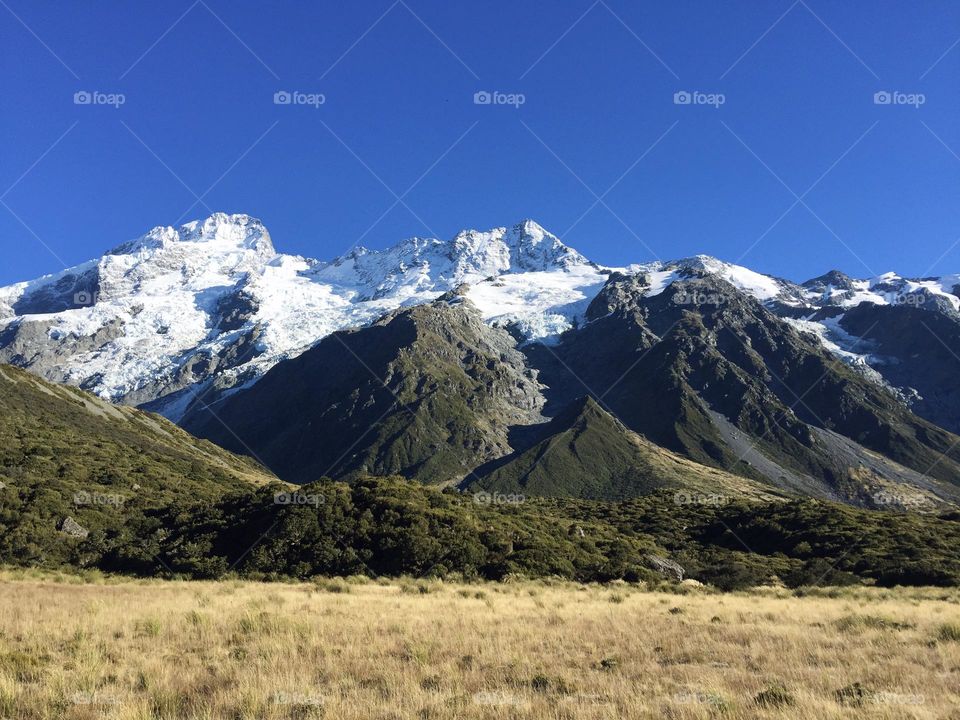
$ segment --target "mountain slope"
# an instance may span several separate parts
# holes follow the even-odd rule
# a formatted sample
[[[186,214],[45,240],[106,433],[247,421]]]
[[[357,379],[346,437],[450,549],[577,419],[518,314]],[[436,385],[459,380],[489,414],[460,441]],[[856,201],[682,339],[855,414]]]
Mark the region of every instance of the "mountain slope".
[[[64,530],[102,532],[119,529],[129,514],[180,502],[193,503],[275,480],[273,475],[246,458],[236,456],[208,442],[201,441],[162,418],[130,408],[115,406],[77,389],[52,384],[8,365],[0,365],[0,555],[21,560],[68,557],[74,546],[58,528],[70,517]]]
[[[255,386],[230,396],[211,410],[203,405],[194,405],[183,420],[186,429],[240,453],[252,447],[259,458],[284,479],[305,483],[325,476],[350,477],[359,474],[401,474],[428,482],[456,482],[478,464],[508,452],[507,427],[537,421],[542,400],[535,377],[525,366],[512,338],[506,331],[485,325],[475,307],[459,293],[453,291],[428,304],[391,313],[367,328],[335,333],[295,359],[278,364]]]
[[[534,356],[542,380],[552,389],[557,403],[587,387],[610,406],[628,426],[661,445],[703,463],[770,480],[803,491],[852,499],[873,483],[902,482],[954,497],[960,472],[960,459],[953,435],[911,414],[897,397],[837,360],[814,341],[771,313],[755,299],[715,275],[693,271],[652,295],[650,275],[614,276],[587,311],[588,323],[552,349],[542,348]],[[748,447],[774,463],[769,469],[745,464],[746,455],[733,440],[737,432],[751,438]],[[836,442],[838,433],[873,451],[874,455],[862,451],[851,466],[850,445]],[[888,457],[895,463],[876,463],[875,452]]]
[[[720,470],[695,463],[657,446],[628,429],[588,396],[574,401],[541,429],[542,440],[476,470],[468,484],[469,489],[506,493],[520,493],[544,496],[596,499],[621,499],[641,496],[664,488],[684,491],[677,497],[699,495],[722,502],[732,498],[770,498],[776,494],[773,488]]]

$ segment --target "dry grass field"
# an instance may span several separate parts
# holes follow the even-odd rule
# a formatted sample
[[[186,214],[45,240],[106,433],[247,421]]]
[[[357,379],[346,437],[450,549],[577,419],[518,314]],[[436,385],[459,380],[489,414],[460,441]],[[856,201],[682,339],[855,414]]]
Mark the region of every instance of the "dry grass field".
[[[527,582],[475,585],[412,581],[321,580],[312,584],[260,584],[249,582],[176,582],[70,578],[7,572],[0,575],[0,718],[335,718],[363,720],[405,718],[811,718],[960,718],[960,591],[848,589],[798,597],[785,590],[769,589],[747,594],[720,595],[689,587],[684,593],[654,591],[629,585],[589,586]]]

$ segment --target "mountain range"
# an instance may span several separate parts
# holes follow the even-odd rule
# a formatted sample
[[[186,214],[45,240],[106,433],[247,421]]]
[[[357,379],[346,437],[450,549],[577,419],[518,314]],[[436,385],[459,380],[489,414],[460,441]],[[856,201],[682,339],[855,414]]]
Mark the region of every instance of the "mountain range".
[[[389,474],[477,491],[616,499],[637,496],[665,486],[755,498],[801,493],[866,506],[930,510],[960,500],[960,294],[960,276],[908,279],[892,273],[861,281],[834,270],[800,285],[705,256],[611,268],[590,261],[531,220],[485,232],[463,231],[450,241],[415,237],[380,252],[357,247],[329,263],[276,252],[265,226],[249,216],[220,214],[176,228],[160,227],[74,269],[0,289],[0,359],[58,383],[78,386],[106,400],[159,412],[196,435],[258,460],[283,479],[295,482]]]

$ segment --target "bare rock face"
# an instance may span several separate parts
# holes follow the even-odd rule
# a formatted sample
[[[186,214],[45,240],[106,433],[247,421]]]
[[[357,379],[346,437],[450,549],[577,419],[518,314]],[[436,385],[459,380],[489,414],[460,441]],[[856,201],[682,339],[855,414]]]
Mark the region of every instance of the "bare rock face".
[[[58,523],[58,530],[63,533],[72,537],[81,538],[85,538],[89,535],[89,531],[78,523],[72,518],[72,517],[67,516]]]
[[[658,573],[678,582],[683,581],[685,573],[685,569],[676,562],[668,558],[651,554],[644,556],[648,567]]]
[[[96,352],[108,343],[122,336],[124,331],[124,323],[119,317],[105,322],[99,329],[87,334],[63,333],[52,331],[49,322],[34,320],[22,320],[10,324],[0,330],[0,362],[16,365],[54,382],[71,382],[80,386],[86,378],[71,372],[69,359],[79,354]]]

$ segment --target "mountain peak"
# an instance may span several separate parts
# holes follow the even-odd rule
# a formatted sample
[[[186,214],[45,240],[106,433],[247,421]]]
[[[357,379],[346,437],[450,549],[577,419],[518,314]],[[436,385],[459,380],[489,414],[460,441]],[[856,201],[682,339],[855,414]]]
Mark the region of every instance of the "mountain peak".
[[[556,267],[567,268],[576,265],[590,264],[587,258],[561,241],[558,237],[548,231],[532,219],[525,219],[515,225],[504,234],[504,242],[512,249],[512,259],[517,266],[526,270],[544,270]]]
[[[176,228],[169,226],[156,226],[140,238],[123,244],[109,251],[106,255],[121,255],[132,254],[145,250],[158,249],[180,243],[208,244],[211,250],[253,250],[260,258],[269,259],[276,255],[269,233],[261,221],[246,214],[231,214],[216,212],[205,219],[190,221]]]
[[[822,275],[802,283],[803,287],[813,290],[822,291],[831,286],[835,288],[846,290],[852,289],[854,281],[851,277],[839,270],[833,269]]]

